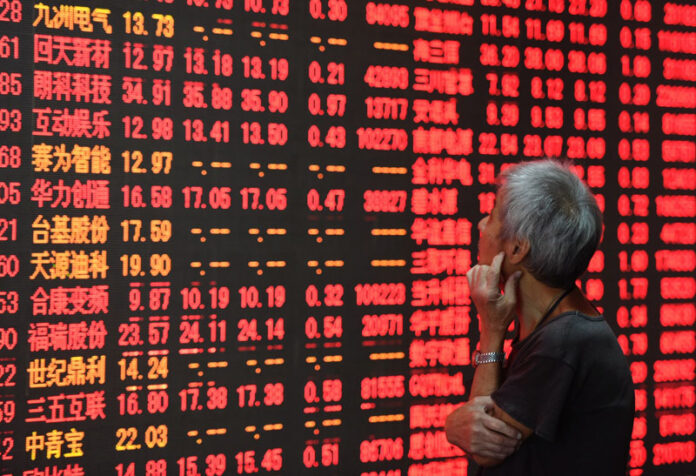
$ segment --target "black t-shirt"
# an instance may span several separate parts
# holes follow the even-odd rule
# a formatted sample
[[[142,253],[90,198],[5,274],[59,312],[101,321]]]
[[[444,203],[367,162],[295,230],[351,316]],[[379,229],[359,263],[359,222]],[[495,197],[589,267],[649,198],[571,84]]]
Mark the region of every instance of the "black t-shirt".
[[[500,387],[490,396],[498,406],[516,420],[535,431],[518,449],[498,466],[480,469],[480,476],[508,475],[517,476],[548,476],[569,475],[614,476],[625,475],[634,414],[634,390],[631,373],[614,333],[602,317],[590,317],[575,311],[562,314],[538,328],[522,341],[515,344]]]

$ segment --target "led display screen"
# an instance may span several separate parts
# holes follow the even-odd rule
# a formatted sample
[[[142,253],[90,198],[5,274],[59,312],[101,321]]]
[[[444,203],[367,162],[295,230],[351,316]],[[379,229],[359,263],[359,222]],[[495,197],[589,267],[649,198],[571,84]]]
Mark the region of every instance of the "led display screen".
[[[449,412],[467,398],[479,328],[464,274],[477,259],[478,222],[493,208],[496,175],[509,164],[544,157],[567,157],[595,194],[605,217],[604,241],[578,285],[604,313],[628,359],[635,385],[636,411],[627,472],[631,475],[694,475],[696,307],[696,6],[691,2],[653,2],[642,0],[150,0],[73,2],[0,0],[0,476],[299,474],[307,475],[422,476],[474,474],[475,464],[446,440],[443,424]]]

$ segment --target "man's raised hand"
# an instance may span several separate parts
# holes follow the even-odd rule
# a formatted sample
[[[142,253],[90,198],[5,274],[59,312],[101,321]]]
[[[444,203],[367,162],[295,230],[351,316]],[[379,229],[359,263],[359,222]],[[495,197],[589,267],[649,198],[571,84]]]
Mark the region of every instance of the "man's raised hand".
[[[516,289],[522,273],[518,271],[510,276],[505,283],[504,294],[500,293],[500,284],[501,270],[505,252],[501,252],[493,258],[491,265],[478,264],[470,269],[467,273],[471,297],[481,318],[480,323],[481,335],[503,336],[512,321],[517,301]]]

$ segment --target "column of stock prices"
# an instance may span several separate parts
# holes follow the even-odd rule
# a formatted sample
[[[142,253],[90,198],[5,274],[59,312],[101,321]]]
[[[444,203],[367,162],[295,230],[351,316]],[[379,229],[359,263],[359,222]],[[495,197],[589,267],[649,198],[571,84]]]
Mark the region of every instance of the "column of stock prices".
[[[635,384],[636,410],[627,472],[631,475],[694,475],[696,336],[696,6],[688,1],[604,0],[89,0],[0,1],[0,476],[148,475],[212,476],[241,474],[411,476],[474,474],[475,464],[444,438],[444,419],[466,396],[473,374],[470,359],[479,335],[465,274],[476,260],[477,222],[493,208],[495,176],[508,164],[543,157],[568,157],[595,193],[606,219],[603,243],[578,285],[602,309],[628,359]]]

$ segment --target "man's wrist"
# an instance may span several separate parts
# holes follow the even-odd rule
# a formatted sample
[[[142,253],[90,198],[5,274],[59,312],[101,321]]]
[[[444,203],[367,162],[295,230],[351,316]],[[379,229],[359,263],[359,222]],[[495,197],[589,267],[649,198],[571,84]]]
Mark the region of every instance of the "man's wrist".
[[[503,363],[505,359],[505,353],[501,351],[499,352],[480,352],[479,350],[475,350],[472,357],[472,362],[475,368],[482,364]]]
[[[493,352],[501,352],[503,348],[504,339],[504,335],[499,335],[486,333],[482,333],[480,337],[479,344],[478,348],[480,352],[484,353]]]

